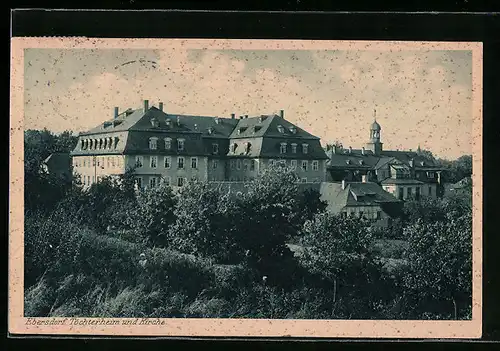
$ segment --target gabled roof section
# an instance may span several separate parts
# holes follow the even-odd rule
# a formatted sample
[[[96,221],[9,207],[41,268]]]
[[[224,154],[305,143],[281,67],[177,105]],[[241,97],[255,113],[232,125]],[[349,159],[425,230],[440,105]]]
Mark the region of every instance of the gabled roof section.
[[[303,139],[319,139],[319,138],[307,132],[301,128],[286,120],[277,115],[263,115],[259,116],[255,116],[236,120],[239,121],[232,133],[231,132],[230,138],[268,137],[279,137]]]
[[[369,182],[348,182],[343,190],[341,183],[321,183],[320,194],[321,192],[321,199],[327,202],[327,210],[338,213],[346,206],[376,206],[389,203],[400,203],[394,196],[382,189],[378,184]]]
[[[408,165],[409,165],[411,160],[413,160],[415,168],[434,168],[439,169],[439,168],[435,161],[422,155],[417,152],[409,151],[393,151],[389,150],[387,151],[382,151],[382,156],[394,158]]]

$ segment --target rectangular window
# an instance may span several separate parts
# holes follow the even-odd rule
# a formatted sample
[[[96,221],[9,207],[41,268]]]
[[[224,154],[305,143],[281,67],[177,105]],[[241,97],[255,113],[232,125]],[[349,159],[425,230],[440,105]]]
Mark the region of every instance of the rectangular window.
[[[253,171],[255,170],[255,163],[256,161],[252,159],[250,159],[250,170]]]
[[[100,159],[101,158],[97,157],[97,167],[100,167]]]
[[[212,150],[213,154],[218,154],[219,152],[219,145],[217,143],[213,143],[212,146]]]
[[[307,183],[307,178],[301,178],[301,182],[303,183]]]
[[[296,143],[292,143],[291,145],[292,153],[295,153],[293,154],[297,153],[297,145]]]
[[[136,161],[135,163],[136,167],[140,167],[139,168],[143,166],[143,156],[136,156]]]
[[[177,185],[178,187],[182,187],[184,184],[184,178],[182,177],[178,177],[177,180]]]
[[[398,191],[398,196],[399,200],[403,200],[404,194],[404,188],[399,188]]]
[[[217,159],[213,159],[212,162],[212,169],[217,169],[218,167],[218,161]]]
[[[307,171],[308,169],[308,162],[307,160],[303,160],[302,163],[301,167],[303,171]]]
[[[291,160],[290,165],[292,170],[296,170],[297,166],[297,160]]]
[[[250,160],[247,159],[243,160],[243,168],[244,170],[248,170],[249,168],[249,161]]]
[[[413,188],[409,187],[407,189],[407,197],[409,200],[412,196],[412,189]]]
[[[156,187],[157,183],[157,178],[155,177],[151,177],[149,180],[149,184],[150,188],[152,188]]]
[[[308,152],[308,144],[302,144],[302,150],[304,154],[307,154]]]
[[[150,167],[153,168],[157,168],[157,156],[150,156]]]
[[[156,150],[157,148],[157,138],[150,138],[149,141],[149,148],[152,150]]]
[[[177,160],[178,169],[184,169],[184,157],[178,157]]]
[[[170,150],[171,148],[171,143],[172,139],[170,138],[165,138],[164,140],[165,144],[165,148],[166,150]]]
[[[171,178],[170,176],[166,176],[165,178],[164,176],[164,184],[170,186],[171,184]]]
[[[231,161],[230,159],[230,169],[233,170],[235,169],[236,164],[236,160],[232,159]]]
[[[429,186],[428,188],[428,192],[429,196],[432,196],[432,186]]]
[[[377,211],[376,214],[376,218],[377,220],[381,219],[381,211]]]
[[[115,167],[115,158],[117,158],[113,156],[112,158],[111,156],[111,166],[114,167]]]
[[[312,162],[312,167],[313,171],[318,171],[319,169],[319,161],[315,160],[313,161]]]
[[[196,157],[192,157],[191,160],[191,168],[193,169],[197,169],[198,167],[198,158]]]
[[[242,163],[241,159],[237,159],[236,162],[236,166],[237,170],[240,170],[242,165]]]
[[[164,168],[169,169],[171,168],[171,156],[165,156],[164,159]]]
[[[280,154],[284,154],[286,153],[287,145],[286,143],[281,143],[280,146]]]
[[[416,200],[419,200],[420,198],[420,188],[418,187],[415,189],[416,193],[415,191],[415,196]]]
[[[83,167],[84,167],[88,166],[86,164],[86,158],[84,158],[83,161]]]
[[[185,147],[185,140],[183,139],[178,139],[178,151],[184,151]]]

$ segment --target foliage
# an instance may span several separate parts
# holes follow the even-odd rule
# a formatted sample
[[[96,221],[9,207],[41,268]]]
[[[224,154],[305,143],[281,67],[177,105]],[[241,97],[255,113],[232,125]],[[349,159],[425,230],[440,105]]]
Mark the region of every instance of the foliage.
[[[405,234],[408,239],[408,248],[404,255],[409,264],[402,277],[403,285],[407,297],[409,301],[408,306],[415,306],[418,314],[418,308],[425,304],[433,302],[437,312],[450,314],[456,319],[464,314],[456,303],[469,305],[471,301],[472,263],[472,217],[470,211],[458,217],[451,215],[444,221],[426,222],[420,219],[405,228]]]
[[[176,218],[174,213],[176,202],[177,201],[171,187],[163,183],[157,187],[148,189],[140,193],[137,198],[137,203],[136,210],[130,214],[132,217],[132,225],[135,229],[136,235],[143,237],[146,242],[152,245],[160,246],[164,247],[168,246],[168,232],[172,224],[175,223]]]

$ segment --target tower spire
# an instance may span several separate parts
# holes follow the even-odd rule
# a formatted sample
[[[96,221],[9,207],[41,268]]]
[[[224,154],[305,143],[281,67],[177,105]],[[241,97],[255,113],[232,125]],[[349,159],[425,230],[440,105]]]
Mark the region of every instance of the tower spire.
[[[374,113],[373,114],[375,123],[376,121],[376,109],[374,109]]]

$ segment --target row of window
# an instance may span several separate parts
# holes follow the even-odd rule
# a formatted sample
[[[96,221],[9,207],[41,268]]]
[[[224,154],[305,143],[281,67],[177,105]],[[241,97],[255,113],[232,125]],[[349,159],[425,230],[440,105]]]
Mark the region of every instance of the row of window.
[[[148,186],[149,188],[153,188],[159,185],[160,184],[165,184],[170,186],[175,184],[172,184],[172,178],[169,176],[158,178],[160,177],[149,177],[149,181]],[[187,184],[187,178],[185,177],[177,177],[176,180],[175,185],[179,187],[181,187]],[[143,189],[145,186],[143,181],[143,177],[139,177],[141,176],[135,178],[135,183],[136,185],[139,189]],[[191,177],[191,181],[196,181],[198,177],[195,176]]]
[[[417,200],[421,199],[420,198],[421,192],[421,188],[419,187],[411,188],[413,187],[407,187],[406,190],[406,197],[407,199],[411,198],[415,198]],[[404,196],[404,189],[406,189],[402,187],[398,189],[398,199],[402,201],[405,197]],[[428,196],[433,196],[433,187],[429,185],[428,190]]]
[[[288,145],[286,142],[282,142],[281,144],[280,142],[280,154],[286,154],[288,151]],[[307,143],[303,143],[305,144],[302,144],[302,152],[303,154],[307,154],[309,145]],[[295,143],[291,143],[291,152],[295,154],[297,153],[297,144]]]
[[[149,156],[149,167],[154,169],[158,167],[158,156]],[[172,168],[172,156],[164,156],[163,161],[163,167],[167,169]],[[185,169],[185,157],[179,156],[177,158],[177,169]],[[136,156],[135,164],[137,168],[142,168],[144,164],[144,156]],[[198,169],[198,157],[191,157],[190,162],[191,160],[191,169]],[[218,160],[212,160],[212,168],[216,169],[218,165]]]
[[[275,160],[271,159],[270,161],[269,159],[269,166],[279,166],[286,167],[287,165],[287,161],[285,160]],[[303,171],[308,171],[309,165],[309,161],[305,160],[302,160],[301,163],[300,169]],[[318,160],[315,160],[311,161],[311,167],[313,171],[318,171],[319,169],[319,162]],[[297,169],[297,160],[292,159],[291,161],[290,159],[290,167],[293,171]]]
[[[74,157],[74,167],[100,167],[104,168],[123,167],[123,158],[120,156],[107,156],[101,157],[92,156],[88,157]]]
[[[381,211],[371,212],[366,213],[366,214],[362,211],[353,211],[349,212],[341,212],[341,216],[344,218],[348,216],[369,219],[373,219],[380,220],[382,216]]]
[[[106,138],[92,139],[81,139],[80,142],[80,149],[85,150],[89,149],[89,150],[112,149],[116,149],[119,138],[117,137],[104,137]]]
[[[157,150],[158,148],[158,138],[156,137],[153,137],[149,138],[149,149],[152,150]],[[166,150],[170,150],[172,149],[173,139],[169,137],[165,138],[164,139],[164,149]],[[175,141],[177,141],[177,151],[184,151],[185,149],[185,139],[181,138],[179,138]]]

